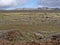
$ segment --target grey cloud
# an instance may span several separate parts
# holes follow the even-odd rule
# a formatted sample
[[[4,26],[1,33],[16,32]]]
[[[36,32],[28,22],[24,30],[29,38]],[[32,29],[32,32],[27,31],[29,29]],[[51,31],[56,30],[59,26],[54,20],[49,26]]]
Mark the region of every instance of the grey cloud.
[[[5,9],[11,7],[17,6],[18,2],[17,1],[19,0],[0,0],[0,10],[3,9]]]
[[[39,5],[47,7],[60,7],[60,0],[39,0]]]
[[[26,0],[0,0],[0,11],[1,9],[5,9],[8,8],[6,9],[16,7],[21,5],[26,2],[28,1]]]

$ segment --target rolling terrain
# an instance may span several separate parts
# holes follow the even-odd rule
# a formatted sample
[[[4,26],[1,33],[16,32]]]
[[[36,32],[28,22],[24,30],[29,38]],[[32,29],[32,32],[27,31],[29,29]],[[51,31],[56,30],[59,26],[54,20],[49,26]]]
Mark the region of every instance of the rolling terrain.
[[[49,45],[59,45],[60,41],[59,43],[60,39],[60,11],[54,10],[43,10],[45,11],[41,10],[29,10],[25,11],[27,10],[24,10],[20,11],[0,11],[0,41],[1,45],[5,44],[6,45],[10,45],[8,44],[13,45],[46,45],[44,44]]]
[[[59,32],[60,28],[60,13],[58,12],[59,13],[52,12],[54,13],[42,12],[38,12],[40,11],[36,12],[32,11],[34,12],[12,12],[8,13],[10,12],[6,13],[8,12],[2,13],[0,13],[0,30],[7,30],[12,29],[16,29],[20,30],[18,29],[25,30],[29,30],[27,31],[32,30],[30,31],[34,30],[34,31],[38,30],[38,31],[42,30],[53,31],[57,31],[58,30]]]

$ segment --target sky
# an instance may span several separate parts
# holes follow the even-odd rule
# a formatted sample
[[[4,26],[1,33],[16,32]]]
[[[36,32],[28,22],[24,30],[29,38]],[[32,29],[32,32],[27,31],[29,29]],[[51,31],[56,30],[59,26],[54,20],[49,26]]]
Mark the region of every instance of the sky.
[[[60,0],[0,0],[0,10],[2,10],[7,9],[7,10],[19,8],[32,8],[45,7],[51,7],[60,8]]]

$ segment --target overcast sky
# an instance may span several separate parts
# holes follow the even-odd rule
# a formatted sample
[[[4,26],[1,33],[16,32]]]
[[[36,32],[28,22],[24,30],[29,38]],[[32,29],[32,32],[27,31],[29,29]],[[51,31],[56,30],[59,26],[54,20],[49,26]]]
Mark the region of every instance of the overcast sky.
[[[22,8],[32,8],[45,7],[60,7],[60,0],[0,0],[0,9],[9,9]]]

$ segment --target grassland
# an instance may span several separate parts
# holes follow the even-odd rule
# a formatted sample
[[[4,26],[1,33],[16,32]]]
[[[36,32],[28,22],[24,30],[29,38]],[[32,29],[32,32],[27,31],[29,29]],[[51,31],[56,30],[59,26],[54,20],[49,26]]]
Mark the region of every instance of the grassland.
[[[32,11],[34,12],[12,12],[8,13],[10,12],[6,13],[8,12],[3,13],[5,12],[0,13],[0,30],[7,30],[14,29],[21,30],[34,31],[40,31],[44,30],[47,31],[45,30],[50,31],[58,31],[59,33],[60,29],[60,13],[58,12],[59,13],[52,12],[54,13],[44,12],[38,12],[40,11],[36,12]]]
[[[41,10],[43,11],[39,10],[28,11],[24,10],[26,11],[21,10],[23,11],[0,11],[0,41],[1,45],[5,44],[3,45],[10,45],[8,44],[13,45],[46,45],[44,44],[49,45],[55,45],[56,42],[56,45],[59,45],[60,41],[59,43],[60,39],[59,35],[60,37],[60,11],[56,11],[55,9],[54,11],[52,10],[47,11],[49,10]],[[59,33],[58,37],[57,35],[58,39],[57,37],[56,40],[51,40],[50,36],[51,38],[51,35]],[[59,42],[58,40],[59,39]]]

